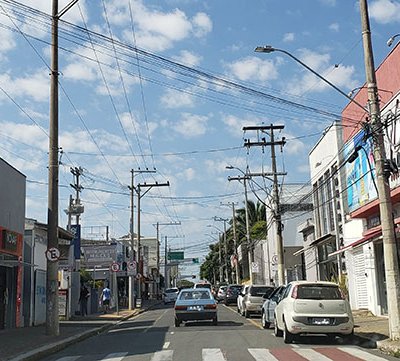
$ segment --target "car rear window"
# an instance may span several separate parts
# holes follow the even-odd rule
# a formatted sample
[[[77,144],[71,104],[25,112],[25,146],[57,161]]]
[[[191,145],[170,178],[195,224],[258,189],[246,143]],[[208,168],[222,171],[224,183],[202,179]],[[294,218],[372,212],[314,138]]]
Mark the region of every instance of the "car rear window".
[[[165,293],[174,293],[178,292],[178,289],[176,288],[169,288],[171,289],[167,289],[166,288]]]
[[[265,294],[267,293],[268,295],[273,292],[274,288],[272,287],[251,287],[250,291],[250,295],[253,296],[257,296],[261,297]]]
[[[211,284],[207,284],[205,283],[203,284],[196,284],[194,288],[204,288],[211,289]]]
[[[180,296],[179,299],[182,300],[188,300],[207,299],[211,299],[211,296],[209,292],[205,290],[197,290],[195,291],[182,291]]]
[[[320,285],[299,285],[297,291],[297,298],[302,299],[308,299],[329,300],[333,300],[342,299],[341,292],[337,286],[324,285]]]

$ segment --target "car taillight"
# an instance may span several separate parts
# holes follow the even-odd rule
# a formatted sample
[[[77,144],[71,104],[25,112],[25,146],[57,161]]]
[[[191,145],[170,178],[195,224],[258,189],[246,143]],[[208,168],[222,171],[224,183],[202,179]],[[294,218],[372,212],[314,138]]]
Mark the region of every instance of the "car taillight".
[[[292,298],[297,299],[298,295],[297,297],[298,286],[295,286],[293,289],[291,296]]]
[[[210,305],[205,305],[204,308],[207,309],[216,309],[217,307],[217,305],[215,304],[208,304]]]
[[[185,306],[175,305],[175,310],[185,310],[188,308]]]

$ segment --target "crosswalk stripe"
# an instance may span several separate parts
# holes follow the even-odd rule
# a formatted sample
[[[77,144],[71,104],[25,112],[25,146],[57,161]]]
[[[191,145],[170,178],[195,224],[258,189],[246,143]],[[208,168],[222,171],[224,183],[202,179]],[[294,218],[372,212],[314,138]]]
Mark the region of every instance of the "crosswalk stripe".
[[[248,349],[248,351],[256,361],[278,361],[278,359],[273,356],[267,349],[258,349],[254,348],[252,349]]]
[[[202,352],[202,360],[205,361],[226,361],[226,359],[222,353],[220,349],[216,348],[211,348],[207,349],[203,349]]]
[[[151,359],[151,361],[172,361],[173,359],[173,350],[165,350],[161,351],[156,351]]]
[[[112,353],[108,354],[104,359],[103,357],[103,361],[122,361],[124,357],[129,353],[127,352],[119,353]]]
[[[295,349],[295,352],[310,361],[331,361],[332,359],[325,356],[322,353],[318,352],[318,349],[316,350],[308,348],[297,348],[299,349]]]
[[[339,347],[338,349],[348,353],[357,357],[364,361],[386,361],[386,359],[369,353],[361,350],[357,348],[347,347]]]

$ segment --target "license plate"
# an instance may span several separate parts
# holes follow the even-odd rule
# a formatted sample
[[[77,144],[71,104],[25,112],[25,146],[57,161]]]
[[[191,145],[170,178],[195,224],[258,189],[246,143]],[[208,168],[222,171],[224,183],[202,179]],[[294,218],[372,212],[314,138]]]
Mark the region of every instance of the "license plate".
[[[205,308],[203,306],[188,306],[188,311],[201,311]]]
[[[312,324],[317,325],[330,325],[330,319],[328,318],[312,318]]]

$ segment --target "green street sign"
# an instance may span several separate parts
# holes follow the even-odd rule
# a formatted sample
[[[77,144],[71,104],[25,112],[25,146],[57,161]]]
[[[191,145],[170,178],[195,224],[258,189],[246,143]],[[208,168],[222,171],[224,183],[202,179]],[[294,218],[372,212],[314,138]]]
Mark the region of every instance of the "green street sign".
[[[169,252],[168,253],[168,260],[184,260],[184,251],[171,251]]]

